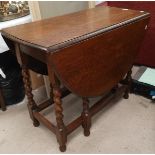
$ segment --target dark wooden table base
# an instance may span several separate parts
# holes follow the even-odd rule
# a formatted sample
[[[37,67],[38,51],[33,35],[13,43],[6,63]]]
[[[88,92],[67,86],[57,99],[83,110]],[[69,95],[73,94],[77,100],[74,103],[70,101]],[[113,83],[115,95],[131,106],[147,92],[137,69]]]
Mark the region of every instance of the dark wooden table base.
[[[65,88],[60,88],[60,84],[55,75],[54,79],[56,84],[53,87],[51,84],[51,98],[48,100],[38,105],[37,105],[33,99],[33,97],[29,75],[28,69],[27,68],[23,66],[23,77],[25,85],[26,92],[28,99],[28,107],[32,121],[34,126],[37,127],[40,125],[40,122],[46,126],[49,130],[56,134],[57,140],[59,144],[59,148],[62,153],[66,150],[67,136],[68,135],[81,125],[83,126],[85,136],[90,136],[91,119],[95,114],[107,105],[108,105],[109,101],[113,99],[117,96],[123,93],[124,93],[124,98],[127,99],[128,97],[129,90],[131,78],[131,71],[128,72],[125,79],[120,82],[122,85],[121,87],[115,86],[117,87],[112,88],[110,92],[106,94],[103,98],[91,107],[89,107],[89,99],[87,98],[83,98],[83,110],[80,116],[78,117],[68,125],[65,125],[63,121],[63,112],[62,101],[61,99],[71,93]],[[43,116],[44,115],[39,112],[52,105],[54,105],[56,118],[57,125],[56,126]]]

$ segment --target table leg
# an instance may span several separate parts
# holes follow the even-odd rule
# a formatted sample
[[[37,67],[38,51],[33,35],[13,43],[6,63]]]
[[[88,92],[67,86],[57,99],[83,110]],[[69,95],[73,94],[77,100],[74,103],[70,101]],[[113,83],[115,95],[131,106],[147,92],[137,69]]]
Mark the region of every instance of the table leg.
[[[126,99],[128,99],[131,85],[132,80],[131,73],[132,75],[132,71],[131,68],[129,72],[128,70],[128,72],[125,79],[125,83],[127,84],[127,88],[125,89],[124,96],[122,96]]]
[[[89,100],[87,98],[83,98],[83,105],[82,120],[82,126],[84,129],[84,134],[85,136],[89,136],[90,134],[91,120],[90,114],[89,111]]]
[[[0,106],[3,112],[4,111],[6,110],[6,105],[3,95],[1,88],[0,91]]]
[[[66,150],[66,146],[67,138],[66,128],[63,121],[63,110],[62,106],[61,95],[60,88],[57,88],[53,87],[54,104],[55,110],[56,119],[57,125],[57,133],[56,131],[57,140],[60,146],[59,149],[60,147],[60,151],[64,152]]]
[[[33,111],[37,110],[37,106],[33,98],[32,90],[31,85],[30,77],[29,72],[26,66],[24,64],[22,67],[22,72],[24,84],[25,90],[28,100],[28,106],[27,104],[29,112],[31,118],[33,122],[33,124],[35,127],[39,126],[39,121],[36,119],[35,118],[33,114]]]
[[[57,140],[59,144],[59,148],[61,152],[67,151],[66,150],[67,134],[66,127],[63,121],[63,116],[64,118],[63,111],[62,103],[61,96],[62,96],[60,86],[60,82],[53,71],[52,72],[52,68],[50,64],[46,65],[48,66],[48,72],[50,84],[51,89],[52,89],[54,90],[50,92],[54,94],[49,95],[53,97],[54,105],[56,120],[57,125],[56,126],[56,134]]]

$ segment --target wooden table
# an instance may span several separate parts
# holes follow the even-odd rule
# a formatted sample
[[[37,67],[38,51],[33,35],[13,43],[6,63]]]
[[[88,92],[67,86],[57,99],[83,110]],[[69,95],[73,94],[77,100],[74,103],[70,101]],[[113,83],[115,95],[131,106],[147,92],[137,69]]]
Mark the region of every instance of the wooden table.
[[[39,126],[39,122],[41,122],[56,134],[57,140],[60,146],[61,152],[66,150],[67,135],[81,125],[84,127],[84,135],[87,136],[90,134],[91,118],[94,114],[98,112],[101,108],[105,106],[115,93],[114,93],[120,82],[126,85],[124,94],[124,98],[128,98],[129,86],[131,79],[131,69],[132,65],[144,36],[149,20],[149,13],[110,7],[100,7],[70,14],[38,21],[2,30],[2,34],[7,43],[10,48],[16,48],[16,52],[20,55],[20,62],[22,66],[24,83],[28,100],[28,107],[30,116],[33,121],[34,126]],[[51,85],[51,99],[39,105],[35,103],[32,92],[28,69],[41,73],[45,75],[48,74]],[[61,98],[69,94],[69,92],[74,93],[83,99],[83,110],[80,116],[68,125],[65,125],[63,121],[63,111]],[[39,112],[47,107],[53,103],[54,103],[57,126],[56,126],[48,120]],[[89,97],[93,97],[102,95],[106,94],[101,100],[91,107],[89,109]],[[60,84],[64,84],[65,88],[60,89]]]

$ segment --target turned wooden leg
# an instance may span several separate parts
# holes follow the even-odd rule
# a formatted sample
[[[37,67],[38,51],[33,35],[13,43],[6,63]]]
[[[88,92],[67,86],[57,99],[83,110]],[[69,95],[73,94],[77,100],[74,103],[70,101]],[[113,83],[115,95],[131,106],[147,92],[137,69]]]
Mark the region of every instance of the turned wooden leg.
[[[61,92],[59,87],[55,88],[57,87],[53,87],[54,104],[55,110],[56,119],[57,125],[57,130],[56,137],[57,135],[57,140],[60,146],[59,148],[61,152],[64,152],[66,150],[66,146],[67,138],[66,128],[63,121],[63,111],[61,97]]]
[[[64,117],[63,114],[63,110],[61,98],[62,94],[61,93],[60,86],[60,82],[56,76],[52,69],[51,61],[49,61],[47,66],[48,68],[48,72],[50,83],[51,91],[52,89],[54,90],[50,92],[53,93],[49,96],[53,97],[54,105],[56,120],[57,125],[56,126],[56,134],[57,140],[59,144],[59,148],[61,152],[67,151],[66,150],[67,136],[66,126],[64,125],[63,118]]]
[[[33,111],[37,110],[37,106],[33,98],[32,90],[31,85],[30,77],[28,69],[27,70],[26,66],[22,66],[22,72],[24,84],[25,90],[27,96],[28,102],[28,104],[27,104],[30,116],[31,120],[32,118],[33,124],[35,127],[38,127],[40,123],[39,122],[37,119],[36,120],[33,114]]]
[[[127,86],[126,90],[125,88],[124,96],[122,96],[126,99],[130,98],[129,97],[129,94],[131,86],[132,79],[131,74],[132,74],[132,70],[130,70],[127,74],[125,79],[125,83]]]
[[[91,120],[90,114],[89,111],[89,100],[87,98],[83,98],[83,105],[82,120],[82,126],[84,129],[84,134],[85,136],[89,136],[90,134]]]
[[[6,105],[3,95],[1,88],[0,90],[0,106],[2,110],[2,111],[6,111]]]

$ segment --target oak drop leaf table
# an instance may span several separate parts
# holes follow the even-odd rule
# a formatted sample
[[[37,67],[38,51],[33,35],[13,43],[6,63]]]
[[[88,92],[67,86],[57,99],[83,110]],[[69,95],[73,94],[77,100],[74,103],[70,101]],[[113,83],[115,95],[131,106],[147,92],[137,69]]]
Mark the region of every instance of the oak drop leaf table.
[[[66,150],[67,135],[69,134],[81,125],[84,129],[84,136],[90,136],[91,117],[107,104],[109,99],[118,91],[115,90],[119,89],[118,84],[121,83],[124,88],[124,98],[128,98],[129,87],[131,80],[131,71],[132,65],[139,49],[145,34],[149,20],[151,14],[141,11],[137,11],[112,7],[97,7],[99,8],[90,9],[62,16],[51,18],[17,26],[1,30],[3,37],[10,48],[15,48],[17,53],[19,55],[19,62],[21,63],[26,92],[28,99],[28,107],[31,119],[32,119],[34,126],[39,126],[39,122],[41,122],[56,134],[57,140],[60,146],[61,152]],[[51,86],[51,98],[47,101],[39,105],[36,104],[33,97],[30,79],[28,69],[35,71],[44,75],[48,75]],[[83,110],[80,116],[68,125],[65,125],[63,121],[63,111],[61,98],[69,94],[70,92],[74,93],[83,99]],[[57,125],[53,124],[42,115],[40,111],[53,104],[54,104]],[[100,101],[99,101],[91,107],[89,107],[89,98],[106,94]],[[64,84],[64,88],[60,88],[60,84]]]

